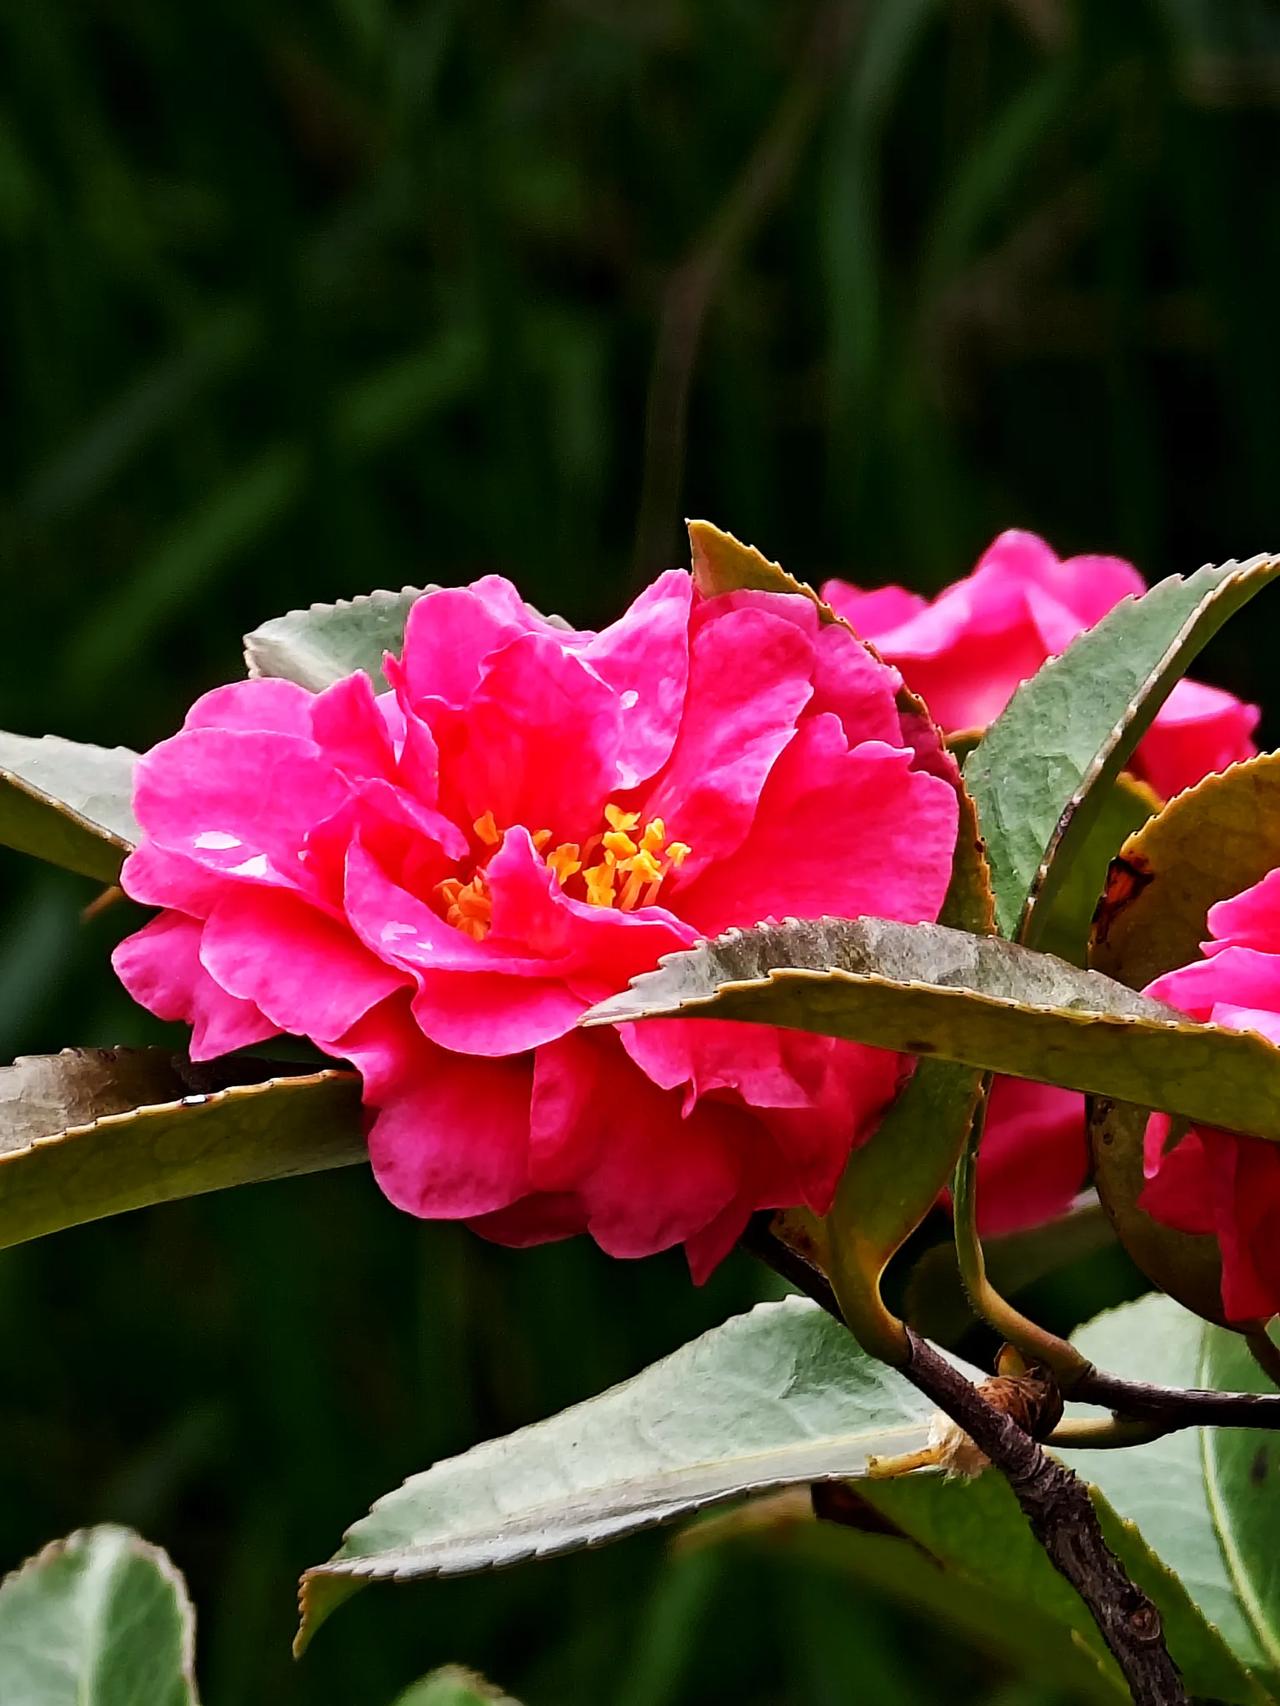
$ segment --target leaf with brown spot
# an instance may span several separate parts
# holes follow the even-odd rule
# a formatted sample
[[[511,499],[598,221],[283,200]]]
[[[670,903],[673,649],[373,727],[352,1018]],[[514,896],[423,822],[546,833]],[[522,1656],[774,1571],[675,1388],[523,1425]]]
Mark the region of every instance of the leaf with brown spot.
[[[1095,968],[1133,988],[1141,988],[1165,972],[1200,958],[1200,944],[1208,935],[1207,914],[1212,904],[1256,883],[1280,862],[1280,754],[1265,754],[1214,775],[1177,797],[1125,843],[1111,869],[1096,921],[1090,959]],[[1148,1116],[1145,1107],[1100,1099],[1091,1109],[1090,1138],[1098,1193],[1132,1259],[1161,1289],[1208,1320],[1223,1323],[1220,1289],[1221,1265],[1216,1239],[1175,1231],[1150,1217],[1136,1205],[1144,1184],[1142,1144]]]

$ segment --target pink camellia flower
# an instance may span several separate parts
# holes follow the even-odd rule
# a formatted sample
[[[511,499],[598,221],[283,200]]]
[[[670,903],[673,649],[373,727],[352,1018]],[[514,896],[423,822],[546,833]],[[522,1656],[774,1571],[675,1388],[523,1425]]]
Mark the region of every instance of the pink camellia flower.
[[[1009,530],[996,537],[970,575],[950,585],[931,601],[895,585],[865,592],[838,579],[825,583],[822,596],[894,666],[948,734],[979,732],[1003,710],[1017,686],[1126,597],[1147,590],[1138,569],[1118,557],[1086,555],[1060,560],[1046,542],[1030,532]],[[981,1230],[992,1234],[1020,1229],[1066,1210],[1088,1173],[1083,1100],[1071,1091],[997,1081],[991,1098],[978,1170]],[[1131,761],[1130,769],[1165,798],[1256,752],[1252,737],[1259,711],[1220,689],[1185,679],[1175,686]]]
[[[1172,1121],[1159,1113],[1149,1119],[1145,1139],[1146,1184],[1138,1204],[1154,1218],[1181,1231],[1216,1236],[1222,1253],[1222,1305],[1227,1318],[1240,1322],[1267,1318],[1280,1310],[1280,1145],[1208,1127],[1192,1127],[1169,1149]],[[1264,880],[1209,909],[1205,957],[1158,977],[1144,992],[1202,1021],[1257,1033],[1280,1044],[1280,871],[1272,871]]]
[[[1116,557],[1087,555],[1060,560],[1044,540],[1029,532],[1009,530],[996,537],[971,575],[948,586],[932,602],[894,585],[866,592],[835,579],[825,584],[822,595],[885,659],[899,667],[908,686],[924,699],[947,734],[982,729],[1002,711],[1016,687],[1126,597],[1147,590],[1134,566]],[[1130,768],[1165,798],[1256,752],[1252,739],[1259,711],[1217,688],[1184,679],[1175,686],[1136,753]]]
[[[603,633],[574,632],[539,617],[500,577],[425,595],[411,609],[401,659],[387,659],[388,694],[357,673],[316,695],[279,679],[226,685],[198,701],[180,731],[140,761],[134,805],[146,838],[123,868],[125,891],[162,912],[116,951],[115,968],[134,997],[162,1017],[189,1020],[197,1059],[291,1032],[358,1066],[371,1109],[370,1157],[385,1194],[415,1216],[463,1219],[503,1243],[533,1243],[586,1230],[611,1254],[636,1257],[682,1242],[698,1277],[724,1256],[756,1208],[802,1204],[825,1212],[850,1147],[868,1136],[910,1063],[885,1052],[772,1028],[674,1020],[584,1033],[579,1015],[667,953],[728,928],[774,917],[872,913],[905,921],[934,920],[948,884],[958,822],[953,770],[936,745],[918,755],[895,702],[900,676],[802,597],[748,591],[703,600],[685,572],[671,571]]]

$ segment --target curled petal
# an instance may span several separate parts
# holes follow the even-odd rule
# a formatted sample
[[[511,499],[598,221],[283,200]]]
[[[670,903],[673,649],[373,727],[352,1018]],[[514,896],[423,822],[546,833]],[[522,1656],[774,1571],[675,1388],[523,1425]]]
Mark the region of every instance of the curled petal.
[[[191,1058],[202,1061],[277,1036],[280,1027],[265,1016],[252,1001],[235,998],[207,973],[200,960],[201,926],[197,920],[169,910],[117,945],[112,957],[113,968],[132,997],[161,1019],[186,1022],[192,1025]]]
[[[348,1031],[368,1010],[409,980],[405,975],[382,962],[355,940],[344,924],[315,909],[302,898],[285,892],[230,892],[215,905],[203,933],[200,950],[201,963],[219,986],[243,1000],[252,1001],[278,1028],[325,1045]]]

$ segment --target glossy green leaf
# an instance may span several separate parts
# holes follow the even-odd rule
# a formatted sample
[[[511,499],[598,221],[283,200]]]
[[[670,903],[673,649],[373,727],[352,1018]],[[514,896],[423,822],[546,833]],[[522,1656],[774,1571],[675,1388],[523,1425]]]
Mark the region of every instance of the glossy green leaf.
[[[1197,1024],[1112,980],[1018,945],[938,926],[865,919],[795,921],[732,932],[666,959],[583,1017],[587,1026],[663,1017],[733,1019],[779,1025],[949,1060],[1153,1107],[1280,1141],[1280,1049],[1255,1034]]]
[[[1006,1480],[990,1471],[973,1481],[949,1480],[930,1474],[861,1483],[859,1491],[869,1504],[950,1569],[1066,1627],[1112,1676],[1115,1667],[1083,1602],[1055,1570],[1032,1533]],[[1135,1525],[1122,1521],[1102,1494],[1094,1493],[1106,1539],[1132,1578],[1149,1594],[1160,1610],[1168,1646],[1193,1695],[1239,1706],[1263,1706],[1269,1697],[1188,1595],[1184,1586]]]
[[[1280,1678],[1280,1565],[1274,1540],[1280,1525],[1280,1435],[1256,1429],[1185,1429],[1140,1446],[1114,1451],[1076,1451],[1062,1454],[1100,1489],[1121,1516],[1133,1521],[1245,1665]],[[1167,1297],[1152,1295],[1104,1314],[1075,1335],[1073,1343],[1098,1366],[1122,1372],[1126,1377],[1176,1386],[1239,1390],[1270,1390],[1241,1337],[1201,1321]]]
[[[463,1574],[595,1546],[766,1488],[858,1477],[871,1457],[918,1450],[926,1443],[931,1406],[922,1395],[860,1349],[846,1330],[809,1300],[791,1297],[732,1319],[617,1387],[552,1418],[437,1464],[382,1500],[348,1532],[335,1558],[303,1576],[299,1650],[336,1605],[368,1581]]]
[[[159,1051],[99,1050],[23,1059],[0,1071],[0,1249],[112,1214],[232,1186],[308,1173],[365,1160],[358,1081],[353,1073],[333,1070],[226,1085],[228,1072],[270,1074],[269,1065],[236,1059],[205,1069]]]
[[[1208,932],[1207,913],[1214,903],[1255,883],[1280,862],[1280,755],[1267,754],[1210,777],[1173,800],[1124,845],[1112,867],[1096,923],[1090,957],[1094,967],[1130,987],[1141,988],[1166,971],[1197,959]],[[1182,1233],[1153,1220],[1137,1205],[1145,1181],[1141,1148],[1147,1120],[1145,1109],[1103,1100],[1091,1108],[1090,1137],[1098,1193],[1131,1257],[1160,1288],[1208,1320],[1221,1321],[1220,1260],[1216,1239]]]
[[[138,840],[139,832],[131,807],[133,773],[138,755],[125,748],[105,748],[73,742],[54,736],[30,737],[0,732],[0,843],[61,867],[107,882],[113,882],[124,858]]]
[[[123,1528],[103,1526],[78,1532],[45,1548],[0,1585],[0,1700],[7,1706],[197,1706],[194,1672],[194,1616],[181,1576],[164,1553]]]
[[[250,677],[281,677],[316,692],[361,669],[371,677],[379,691],[387,686],[381,670],[385,653],[401,653],[406,621],[413,604],[430,588],[405,588],[398,591],[379,591],[330,604],[319,603],[267,621],[245,637],[245,660]]]
[[[437,1670],[422,1679],[397,1698],[393,1706],[518,1706],[517,1702],[476,1673],[459,1666],[450,1665]]]
[[[999,926],[1004,935],[1036,940],[1054,894],[1086,838],[1113,780],[1194,656],[1230,616],[1280,572],[1280,563],[1259,555],[1242,564],[1234,561],[1163,581],[1139,600],[1125,600],[1020,688],[965,763],[965,780],[976,802],[991,865]]]

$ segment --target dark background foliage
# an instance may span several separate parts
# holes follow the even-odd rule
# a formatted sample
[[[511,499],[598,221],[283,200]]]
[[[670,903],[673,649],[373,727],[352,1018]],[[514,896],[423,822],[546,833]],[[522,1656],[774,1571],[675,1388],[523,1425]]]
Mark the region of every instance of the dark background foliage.
[[[241,631],[288,606],[384,586],[507,571],[535,602],[581,619],[607,616],[648,571],[681,558],[680,515],[707,514],[812,579],[833,571],[931,589],[964,571],[1000,526],[1031,525],[1061,548],[1122,551],[1153,577],[1276,544],[1280,447],[1276,158],[1280,15],[1266,0],[852,0],[784,7],[753,0],[184,0],[42,0],[0,14],[0,343],[5,643],[0,726],[144,746],[170,731],[195,693],[238,672]],[[661,1538],[480,1581],[365,1593],[296,1668],[288,1658],[294,1576],[405,1472],[600,1388],[768,1290],[744,1257],[695,1293],[677,1258],[613,1265],[582,1244],[516,1255],[396,1215],[355,1172],[156,1210],[0,1257],[0,1566],[84,1521],[121,1518],[172,1548],[198,1600],[207,1706],[377,1704],[446,1658],[480,1665],[533,1706],[606,1700],[622,1706],[965,1700],[1025,1706],[1058,1699],[832,1570],[791,1570],[765,1547],[671,1559]],[[105,956],[124,914],[81,925],[84,885],[0,860],[0,1052],[155,1036],[112,985]],[[1207,672],[1256,698],[1269,687],[1277,618],[1271,606],[1218,645]],[[1104,1259],[1044,1300],[1064,1325],[1133,1281]]]

